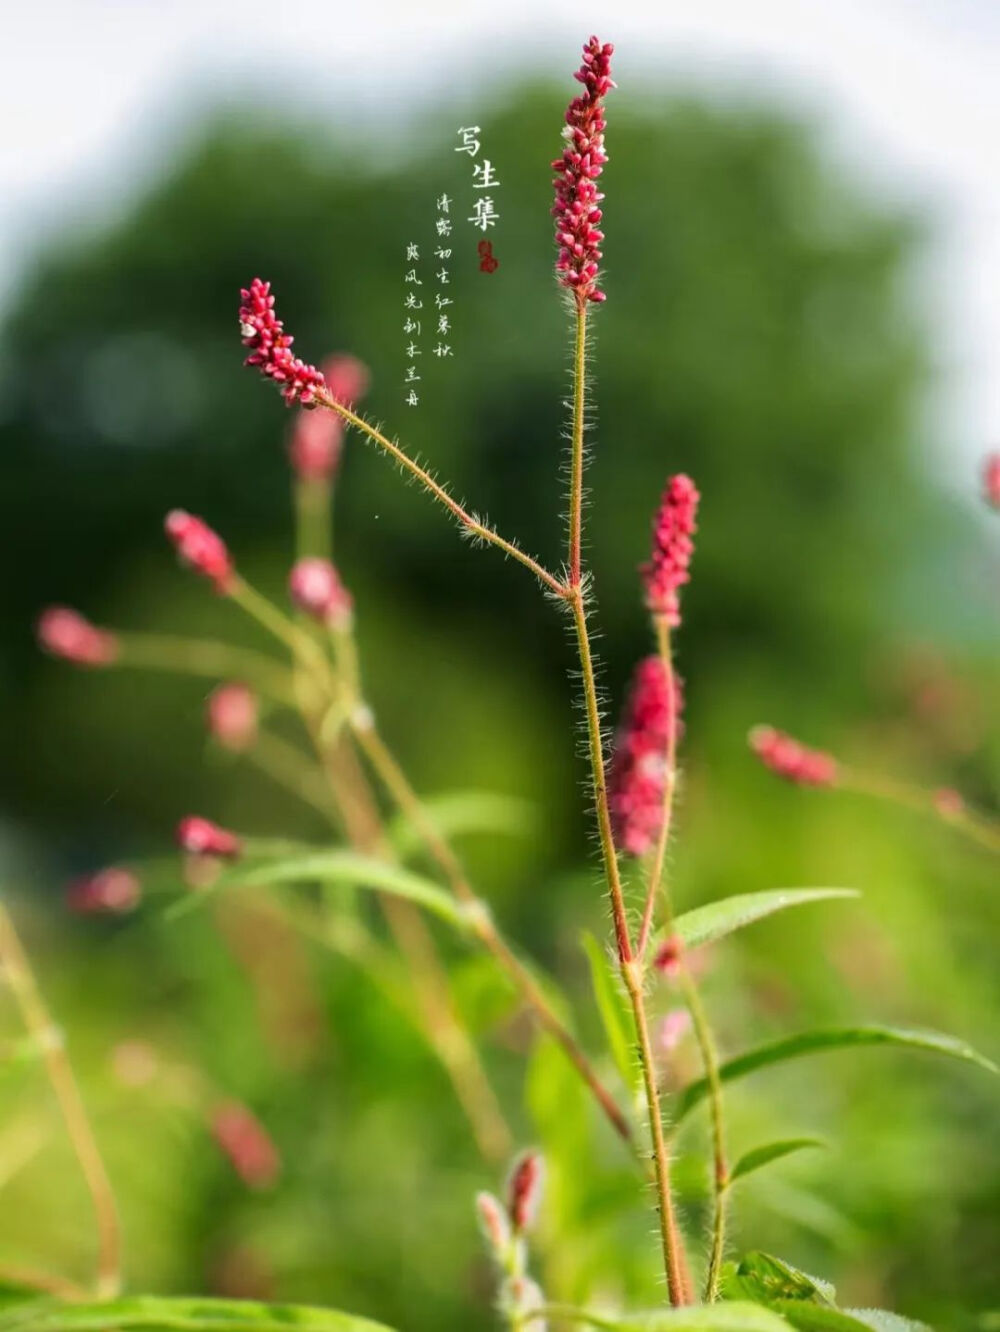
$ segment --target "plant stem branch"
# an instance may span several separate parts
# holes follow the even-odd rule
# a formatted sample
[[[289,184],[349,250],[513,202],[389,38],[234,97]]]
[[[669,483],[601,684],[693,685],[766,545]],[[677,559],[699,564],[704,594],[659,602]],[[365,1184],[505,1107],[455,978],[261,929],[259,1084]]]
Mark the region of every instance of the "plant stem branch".
[[[919,813],[936,817],[979,845],[995,853],[1000,853],[1000,826],[989,817],[962,805],[957,805],[953,808],[938,803],[934,792],[878,774],[865,772],[839,764],[836,786],[842,789],[879,799],[886,800]]]
[[[712,1304],[718,1297],[721,1269],[724,1253],[729,1178],[726,1154],[723,1093],[718,1058],[711,1029],[695,983],[685,961],[681,961],[680,980],[708,1083],[714,1159],[713,1180],[714,1202],[711,1251],[705,1289],[705,1301]]]
[[[282,665],[265,654],[249,649],[232,647],[226,643],[153,633],[127,631],[114,634],[120,646],[120,655],[115,665],[204,676],[220,679],[233,678],[242,679],[284,704],[295,704],[290,674]]]
[[[449,512],[472,537],[493,545],[526,567],[553,593],[564,599],[568,591],[563,583],[515,544],[503,538],[490,527],[479,520],[451,497],[447,490],[397,444],[353,411],[324,391],[317,391],[316,402],[340,415],[344,420],[358,429],[392,458]]]
[[[92,1131],[72,1068],[58,1033],[45,1006],[26,955],[6,909],[0,904],[0,961],[26,1027],[43,1052],[48,1076],[89,1193],[96,1218],[98,1239],[97,1280],[96,1290],[99,1297],[110,1298],[117,1294],[121,1283],[121,1235],[116,1203],[108,1174]]]
[[[578,299],[576,304],[574,362],[574,390],[571,447],[568,553],[569,587],[579,587],[581,579],[582,516],[583,498],[585,383],[587,312],[587,301]]]
[[[642,965],[633,954],[607,796],[603,744],[593,662],[582,592],[577,585],[570,600],[576,634],[582,673],[593,789],[605,874],[608,886],[622,978],[629,996],[636,1026],[639,1058],[643,1079],[649,1123],[664,1265],[671,1304],[677,1306],[687,1302],[686,1264],[670,1186],[669,1159],[664,1135],[661,1107],[643,991]]]

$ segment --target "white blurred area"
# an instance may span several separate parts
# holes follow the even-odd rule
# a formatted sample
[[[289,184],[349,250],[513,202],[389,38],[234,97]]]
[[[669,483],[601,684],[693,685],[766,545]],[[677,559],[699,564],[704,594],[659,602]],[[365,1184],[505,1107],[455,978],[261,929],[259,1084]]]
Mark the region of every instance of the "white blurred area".
[[[623,90],[638,81],[731,97],[776,99],[822,126],[831,156],[930,223],[935,238],[921,296],[937,318],[940,357],[927,428],[933,455],[957,488],[967,492],[969,468],[1000,439],[1000,0],[644,0],[598,5],[559,0],[425,1],[344,0],[62,0],[37,4],[0,0],[0,256],[0,311],[34,245],[69,222],[87,228],[142,188],[185,127],[204,107],[250,100],[324,110],[337,125],[407,122],[418,105],[438,99],[474,116],[490,84],[518,68],[569,80],[581,43],[591,31],[617,44],[616,77]]]

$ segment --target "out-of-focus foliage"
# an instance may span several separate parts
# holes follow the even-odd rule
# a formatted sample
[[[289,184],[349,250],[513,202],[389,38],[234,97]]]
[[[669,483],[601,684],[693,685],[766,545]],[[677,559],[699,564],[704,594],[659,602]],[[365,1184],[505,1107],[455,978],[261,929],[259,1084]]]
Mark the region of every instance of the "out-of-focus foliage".
[[[64,921],[53,887],[67,871],[165,849],[174,819],[193,808],[259,834],[325,837],[321,824],[245,766],[202,754],[202,683],[128,674],[79,674],[38,660],[29,635],[36,608],[54,599],[78,605],[98,621],[254,640],[233,609],[175,570],[159,531],[165,509],[180,503],[222,530],[247,574],[280,598],[291,547],[281,401],[239,366],[237,288],[256,273],[271,279],[303,356],[348,348],[373,367],[372,411],[527,549],[559,561],[567,325],[551,274],[549,160],[558,146],[560,98],[530,88],[478,123],[502,181],[494,276],[478,273],[469,159],[452,151],[454,125],[432,119],[392,156],[256,113],[222,119],[101,231],[66,235],[27,275],[3,334],[0,517],[9,557],[1,598],[4,855],[50,1001],[67,1026],[123,1207],[131,1287],[327,1301],[412,1330],[487,1326],[491,1281],[472,1223],[472,1192],[492,1183],[441,1070],[386,998],[359,972],[278,932],[234,898],[165,923],[159,895],[122,926]],[[914,225],[871,209],[821,156],[810,132],[762,110],[640,100],[621,91],[611,106],[606,212],[608,301],[596,320],[590,534],[609,707],[647,640],[634,572],[664,475],[685,468],[703,490],[703,517],[679,654],[689,698],[685,782],[672,870],[681,909],[731,894],[812,883],[859,887],[865,898],[787,913],[711,949],[705,991],[727,1055],[809,1025],[877,1021],[942,1028],[989,1049],[997,912],[991,865],[944,831],[845,797],[788,790],[754,767],[742,741],[748,725],[766,718],[857,759],[989,799],[1000,736],[987,708],[997,637],[978,620],[980,590],[963,582],[966,541],[945,504],[920,489],[917,446],[928,342],[907,293]],[[366,671],[382,724],[423,790],[488,789],[528,798],[539,811],[530,837],[468,839],[469,866],[509,932],[560,975],[594,1050],[603,1040],[579,932],[607,928],[596,874],[587,857],[564,628],[521,569],[460,544],[453,529],[382,460],[351,440],[337,497],[337,560],[355,595]],[[739,1187],[736,1240],[831,1276],[850,1304],[891,1306],[947,1324],[994,1298],[998,1178],[987,1169],[992,1090],[973,1071],[914,1056],[855,1051],[759,1074],[731,1092],[733,1155],[775,1138],[820,1133],[831,1147],[773,1165]],[[657,1296],[646,1195],[555,1049],[534,1038],[487,965],[440,934],[518,1139],[539,1141],[551,1164],[539,1259],[548,1290],[573,1301]],[[92,1243],[86,1205],[40,1079],[22,1073],[0,1085],[0,1260],[84,1272]],[[434,246],[435,198],[445,190],[456,200],[453,361],[430,366],[420,407],[402,406],[404,245]],[[249,1195],[214,1149],[204,1117],[217,1094],[245,1099],[275,1136],[285,1168],[273,1193]],[[692,1236],[704,1228],[703,1126],[695,1116],[680,1143],[677,1172]],[[130,1089],[109,1052],[139,1038],[158,1052],[148,1083]],[[967,640],[917,650],[941,626],[942,588],[968,603]],[[696,1054],[682,1044],[667,1077],[698,1076]]]

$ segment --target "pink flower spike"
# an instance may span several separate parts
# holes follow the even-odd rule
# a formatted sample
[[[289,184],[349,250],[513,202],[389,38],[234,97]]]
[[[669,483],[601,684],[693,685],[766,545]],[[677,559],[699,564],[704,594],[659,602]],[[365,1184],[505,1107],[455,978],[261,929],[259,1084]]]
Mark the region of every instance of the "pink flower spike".
[[[675,675],[673,697],[669,695],[666,672],[658,655],[643,659],[635,671],[622,721],[617,734],[609,772],[608,793],[616,845],[628,855],[641,856],[654,844],[662,829],[669,734],[673,724],[677,740],[683,731],[680,716],[683,705],[681,680]]]
[[[303,408],[296,416],[288,448],[290,461],[295,474],[304,482],[328,481],[336,472],[343,446],[344,426],[342,419],[332,411],[317,411]]]
[[[689,581],[689,569],[693,548],[693,535],[697,531],[696,518],[700,495],[692,480],[683,473],[668,479],[653,526],[653,537],[650,561],[641,568],[647,607],[654,616],[662,617],[670,627],[678,627],[681,621],[678,589]]]
[[[180,509],[169,511],[165,521],[165,531],[174,546],[182,563],[212,581],[220,594],[226,594],[230,591],[234,568],[231,557],[223,540],[200,519]]]
[[[786,780],[799,785],[830,786],[836,782],[838,770],[836,761],[832,756],[822,751],[809,749],[788,735],[769,726],[757,726],[751,730],[749,737],[750,747],[764,765]]]
[[[599,268],[602,252],[599,247],[605,236],[599,228],[602,219],[601,200],[605,197],[597,190],[597,182],[608,159],[604,149],[605,120],[603,98],[615,85],[610,76],[610,59],[614,48],[593,36],[583,49],[583,64],[574,76],[584,87],[584,92],[570,102],[565,118],[564,137],[567,143],[560,158],[553,161],[555,204],[551,211],[555,219],[555,237],[558,249],[556,272],[562,285],[575,292],[578,301],[603,302],[606,294],[598,288]]]
[[[507,1214],[500,1202],[492,1193],[482,1191],[476,1194],[476,1210],[482,1232],[494,1253],[499,1257],[505,1253],[510,1242],[510,1225]]]
[[[353,408],[367,393],[370,383],[370,373],[368,367],[357,358],[346,354],[337,354],[326,359],[322,366],[322,373],[328,390],[331,396],[348,408]]]
[[[279,1153],[266,1129],[247,1107],[235,1101],[227,1101],[216,1107],[211,1115],[211,1131],[218,1145],[244,1183],[251,1189],[267,1189],[275,1184],[280,1174],[281,1164]]]
[[[660,1051],[664,1054],[672,1054],[691,1029],[691,1019],[689,1011],[685,1008],[675,1008],[665,1014],[660,1024],[658,1035],[658,1043]]]
[[[544,1160],[538,1152],[528,1152],[519,1158],[512,1168],[507,1187],[507,1210],[514,1233],[522,1233],[530,1229],[537,1214],[544,1185]]]
[[[74,610],[59,606],[46,608],[36,622],[36,633],[39,644],[47,653],[78,665],[97,667],[109,665],[115,661],[119,652],[119,644],[114,634],[96,627]]]
[[[138,905],[142,894],[140,881],[133,873],[125,869],[113,866],[74,880],[69,886],[66,893],[66,902],[71,911],[81,914],[97,914],[101,913],[122,914],[128,913]]]
[[[352,611],[352,598],[344,587],[334,566],[327,560],[316,557],[304,557],[295,564],[289,578],[289,589],[292,601],[299,610],[334,628],[344,627],[349,623]]]
[[[242,303],[239,312],[240,333],[244,345],[252,349],[244,364],[258,367],[262,374],[277,383],[288,406],[298,400],[304,406],[314,405],[316,391],[325,387],[324,379],[319,370],[294,356],[291,350],[293,338],[284,332],[283,324],[274,313],[274,298],[270,293],[270,284],[255,277],[249,288],[241,290]]]
[[[248,686],[239,682],[229,682],[217,686],[209,695],[206,706],[206,722],[209,732],[222,746],[235,752],[246,750],[253,745],[257,735],[258,705],[256,695]]]
[[[1000,450],[988,455],[983,465],[983,492],[987,503],[996,509],[1000,510]]]
[[[184,851],[196,857],[207,856],[230,859],[238,858],[242,851],[242,841],[236,834],[204,818],[197,816],[188,816],[180,821],[176,830],[177,845]]]

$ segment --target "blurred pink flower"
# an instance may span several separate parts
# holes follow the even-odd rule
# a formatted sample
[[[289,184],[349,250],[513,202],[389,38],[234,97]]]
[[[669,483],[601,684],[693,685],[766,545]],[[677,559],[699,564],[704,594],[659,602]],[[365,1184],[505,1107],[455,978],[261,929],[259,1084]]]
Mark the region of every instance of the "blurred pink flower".
[[[681,681],[674,675],[673,697],[669,694],[665,669],[659,657],[654,655],[644,659],[635,671],[622,721],[617,734],[608,779],[608,793],[616,844],[629,855],[640,856],[655,842],[663,824],[668,739],[671,725],[675,726],[677,739],[681,733],[680,715],[683,704]]]
[[[211,1115],[211,1131],[217,1143],[245,1184],[250,1188],[263,1189],[273,1186],[280,1175],[281,1163],[278,1151],[266,1130],[253,1113],[243,1104],[233,1101],[225,1101],[215,1107]]]
[[[802,785],[827,786],[834,784],[837,777],[837,764],[833,757],[824,752],[807,748],[788,735],[769,726],[757,726],[750,731],[749,741],[750,747],[763,764],[779,776],[791,782]]]
[[[234,751],[242,751],[253,745],[257,733],[258,705],[256,695],[248,686],[240,682],[226,682],[218,686],[210,693],[206,705],[206,722],[211,735],[224,747]]]
[[[180,821],[176,830],[177,845],[186,852],[194,856],[208,856],[231,859],[240,856],[242,849],[241,839],[234,833],[200,816],[188,816]]]
[[[292,601],[299,610],[332,627],[344,626],[349,621],[352,611],[352,598],[344,587],[334,566],[327,560],[316,557],[304,557],[296,563],[289,576],[289,589]]]
[[[645,590],[647,607],[653,615],[662,617],[670,627],[677,627],[680,623],[679,589],[690,580],[689,567],[694,547],[692,538],[697,529],[696,516],[700,495],[692,480],[683,473],[668,479],[653,526],[653,539],[650,560],[641,569]]]
[[[69,909],[80,914],[112,913],[117,914],[127,913],[135,908],[141,899],[142,892],[140,882],[136,875],[124,868],[110,866],[89,875],[77,878],[67,888],[66,899]]]
[[[234,570],[232,561],[226,545],[220,537],[200,519],[180,509],[174,509],[167,514],[164,525],[167,536],[174,545],[182,563],[213,582],[217,590],[224,594],[229,591]]]
[[[54,606],[43,611],[36,622],[36,634],[40,646],[52,655],[77,664],[93,667],[104,666],[114,662],[119,652],[118,642],[114,634],[96,627],[77,612],[69,608]]]

